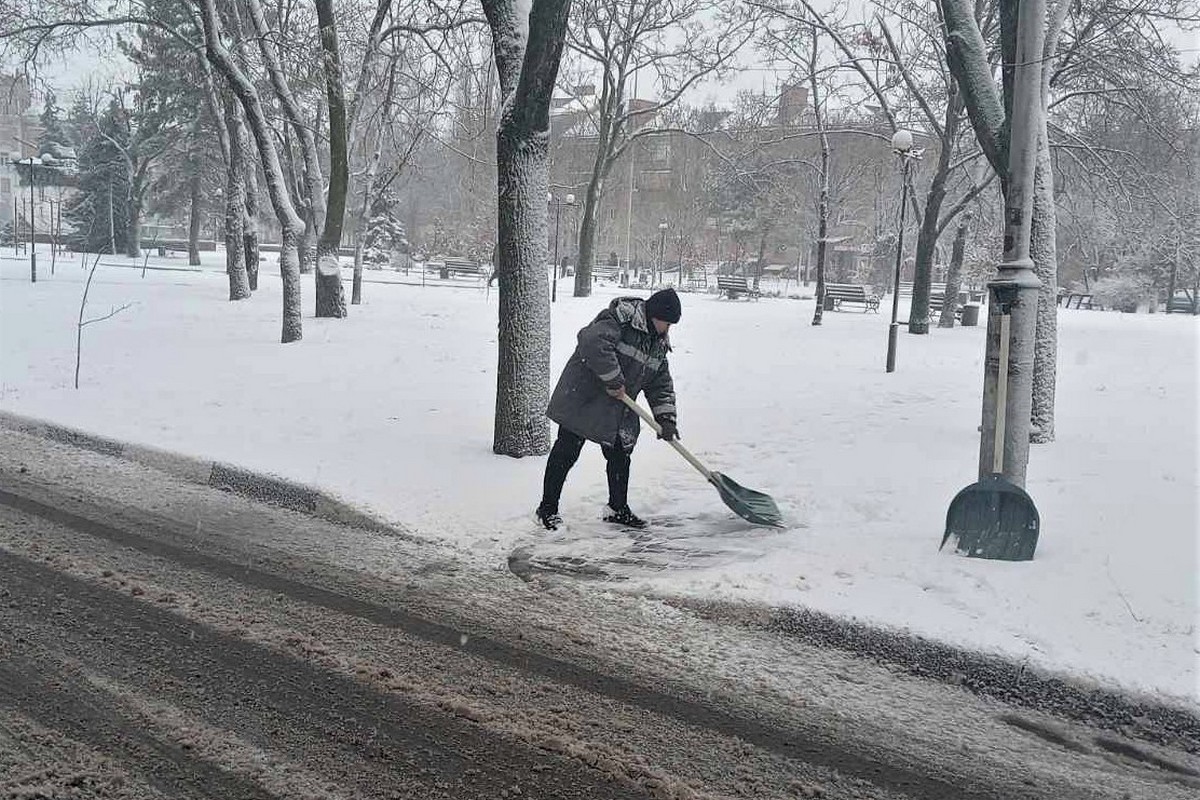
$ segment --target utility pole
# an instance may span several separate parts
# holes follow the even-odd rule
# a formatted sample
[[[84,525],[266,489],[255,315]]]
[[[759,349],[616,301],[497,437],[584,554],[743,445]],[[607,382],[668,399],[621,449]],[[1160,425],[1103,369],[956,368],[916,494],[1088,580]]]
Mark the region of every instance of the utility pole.
[[[1008,157],[1008,189],[1005,206],[1004,254],[996,278],[988,284],[990,293],[979,462],[980,479],[992,474],[996,448],[1003,448],[1003,478],[1023,489],[1025,482],[1029,451],[1037,303],[1040,286],[1030,255],[1030,240],[1037,138],[1042,114],[1041,85],[1045,29],[1045,0],[1022,0],[1019,7],[1014,84]],[[1006,387],[1005,418],[999,429],[1003,431],[1003,441],[997,441],[997,398],[1001,344],[1001,316],[1011,314]]]

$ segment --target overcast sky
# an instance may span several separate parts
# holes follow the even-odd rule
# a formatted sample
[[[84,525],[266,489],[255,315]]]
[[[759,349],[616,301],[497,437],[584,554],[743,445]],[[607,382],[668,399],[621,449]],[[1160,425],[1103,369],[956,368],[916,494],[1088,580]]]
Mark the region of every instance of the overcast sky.
[[[39,79],[54,89],[60,106],[67,108],[78,93],[90,85],[103,89],[130,77],[130,68],[108,36],[108,43],[76,52],[67,58],[42,65],[37,74]],[[750,52],[741,57],[743,69],[728,81],[721,83],[709,82],[701,86],[687,99],[694,104],[713,102],[719,105],[728,103],[741,90],[774,92],[787,75],[786,71],[766,67]],[[1166,38],[1180,50],[1184,63],[1196,63],[1200,58],[1200,33],[1175,29]],[[870,12],[871,4],[863,0],[850,0],[849,4],[854,10],[850,17],[861,17]],[[640,96],[648,99],[653,92],[644,80],[638,87]],[[818,0],[817,7],[830,5],[829,0]],[[35,101],[40,111],[41,95],[39,91]]]

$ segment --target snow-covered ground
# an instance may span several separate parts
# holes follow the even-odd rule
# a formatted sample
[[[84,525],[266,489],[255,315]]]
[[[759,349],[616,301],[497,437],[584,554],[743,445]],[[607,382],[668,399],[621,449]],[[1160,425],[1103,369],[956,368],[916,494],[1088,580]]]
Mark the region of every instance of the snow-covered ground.
[[[1042,534],[1036,560],[1014,565],[937,553],[949,500],[976,477],[984,328],[957,328],[920,338],[901,333],[897,373],[883,372],[887,314],[827,313],[823,327],[811,327],[812,300],[729,301],[687,293],[672,356],[683,440],[711,467],[777,498],[790,524],[783,533],[746,528],[677,454],[646,433],[635,454],[631,498],[634,510],[659,522],[663,540],[681,555],[670,569],[633,569],[623,587],[808,607],[895,627],[1131,688],[1198,703],[1198,393],[1200,324],[1192,317],[1061,310],[1056,443],[1033,447],[1027,487],[1041,512]],[[567,484],[562,513],[576,524],[558,541],[538,536],[531,523],[545,458],[511,459],[491,454],[496,355],[497,295],[467,281],[456,286],[370,283],[348,320],[314,320],[310,279],[305,279],[304,341],[280,346],[280,285],[274,269],[265,269],[255,298],[231,305],[216,254],[206,254],[207,271],[130,270],[128,259],[104,258],[91,288],[88,318],[130,302],[131,309],[84,329],[81,387],[73,390],[75,328],[85,274],[76,256],[50,276],[48,255],[39,257],[39,283],[29,284],[28,263],[0,253],[0,408],[126,440],[209,457],[316,485],[425,535],[456,543],[468,556],[500,565],[515,547],[526,545],[595,557],[628,554],[630,542],[594,522],[606,493],[599,449],[589,446]],[[576,332],[615,292],[602,287],[592,299],[573,299],[567,279],[553,309],[554,375],[570,353]],[[368,280],[396,280],[390,273],[367,272]],[[149,263],[185,267],[179,256]]]

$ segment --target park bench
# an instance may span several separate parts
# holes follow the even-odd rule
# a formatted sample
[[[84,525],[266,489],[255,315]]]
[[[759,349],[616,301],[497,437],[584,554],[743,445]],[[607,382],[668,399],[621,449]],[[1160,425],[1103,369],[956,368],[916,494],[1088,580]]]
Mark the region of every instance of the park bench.
[[[616,282],[618,278],[619,271],[619,267],[615,265],[595,265],[592,269],[592,277],[594,281],[602,280]]]
[[[443,262],[442,271],[449,277],[453,277],[456,275],[478,278],[482,278],[485,274],[483,265],[476,261],[470,259],[457,257],[446,257]]]
[[[850,284],[826,283],[824,288],[826,305],[833,310],[840,311],[843,303],[861,305],[864,312],[869,311],[879,312],[880,298],[873,294],[869,293],[866,286]]]
[[[697,291],[707,290],[708,284],[707,273],[702,269],[692,271],[692,274],[687,278],[686,287],[688,290]]]
[[[1084,293],[1064,291],[1060,291],[1057,296],[1057,305],[1070,309],[1073,302],[1076,309],[1089,309],[1093,308],[1093,295],[1090,293]]]
[[[160,257],[165,257],[172,253],[181,252],[186,253],[189,249],[187,242],[161,242],[156,245],[157,253]]]
[[[913,295],[914,287],[914,283],[910,281],[903,281],[899,284],[900,288],[899,295],[902,297]],[[946,283],[930,283],[930,296],[938,295],[944,297],[946,287]]]
[[[749,298],[757,299],[759,296],[759,289],[750,286],[744,276],[731,276],[718,276],[717,281],[718,289],[721,294],[726,296],[730,299],[737,299],[740,295],[745,295]]]
[[[1189,290],[1183,290],[1183,293],[1178,293],[1167,301],[1166,313],[1186,313],[1190,314],[1194,312],[1193,301]]]

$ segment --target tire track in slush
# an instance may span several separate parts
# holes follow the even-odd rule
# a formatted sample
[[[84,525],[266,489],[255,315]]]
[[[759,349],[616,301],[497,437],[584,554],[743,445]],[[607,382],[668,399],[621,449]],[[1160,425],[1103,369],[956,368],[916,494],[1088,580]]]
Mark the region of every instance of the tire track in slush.
[[[1000,797],[978,786],[958,787],[943,780],[883,762],[753,720],[742,719],[701,703],[673,696],[638,684],[482,636],[463,638],[460,631],[413,614],[293,580],[274,573],[145,536],[0,488],[0,504],[63,526],[258,589],[284,594],[291,598],[332,611],[353,616],[434,643],[443,644],[499,664],[622,702],[634,704],[651,712],[727,736],[736,737],[782,757],[833,770],[883,788],[924,800],[981,800]]]

